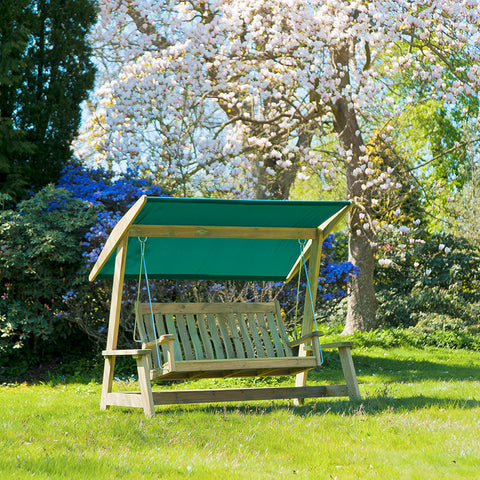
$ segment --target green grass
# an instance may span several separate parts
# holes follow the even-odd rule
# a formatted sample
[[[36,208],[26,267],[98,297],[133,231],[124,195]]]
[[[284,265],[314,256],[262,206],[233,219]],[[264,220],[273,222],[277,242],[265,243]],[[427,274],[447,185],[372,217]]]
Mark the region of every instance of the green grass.
[[[60,379],[53,379],[48,384],[7,386],[0,387],[0,479],[18,478],[79,479],[273,479],[282,478],[331,479],[478,479],[480,475],[480,353],[457,350],[396,348],[385,350],[376,347],[357,349],[353,352],[363,400],[354,404],[344,399],[307,401],[304,407],[295,407],[289,401],[185,406],[157,407],[155,419],[145,419],[140,410],[113,408],[105,413],[99,410],[100,386],[96,383],[61,383]],[[310,384],[325,378],[329,382],[341,381],[338,359],[334,354],[326,354],[326,368],[319,372],[312,372]],[[192,386],[205,387],[205,380]],[[127,389],[133,387],[132,382],[124,382]]]

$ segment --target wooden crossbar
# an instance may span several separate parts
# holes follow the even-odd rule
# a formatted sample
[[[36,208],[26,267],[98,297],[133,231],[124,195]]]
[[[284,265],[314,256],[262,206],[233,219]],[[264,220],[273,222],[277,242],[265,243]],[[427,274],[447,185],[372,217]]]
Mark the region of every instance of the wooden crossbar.
[[[203,389],[181,390],[171,390],[155,391],[152,393],[154,405],[185,404],[243,401],[254,401],[282,399],[334,397],[348,395],[346,385],[325,385],[321,386],[291,387],[273,387],[251,388],[229,389]],[[142,407],[142,392],[114,392],[107,395],[110,405],[137,407]]]
[[[182,238],[221,238],[252,239],[309,239],[316,238],[318,234],[317,228],[298,228],[276,227],[243,227],[184,225],[133,225],[129,228],[128,235],[135,237],[159,237]]]
[[[215,314],[240,313],[255,313],[260,312],[265,313],[272,312],[276,312],[276,302],[248,303],[238,303],[152,303],[151,306],[154,314],[158,313],[167,314],[192,313],[211,313]],[[150,314],[150,304],[146,303],[141,303],[139,307],[139,312],[144,315]]]

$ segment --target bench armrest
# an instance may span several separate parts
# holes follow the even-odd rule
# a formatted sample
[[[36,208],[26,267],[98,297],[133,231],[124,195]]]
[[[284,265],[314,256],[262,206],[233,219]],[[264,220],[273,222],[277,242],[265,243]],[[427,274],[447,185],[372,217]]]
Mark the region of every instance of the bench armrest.
[[[175,359],[174,344],[175,336],[172,334],[164,334],[159,337],[156,341],[146,342],[148,343],[142,343],[142,348],[150,352],[158,346],[165,344],[167,349],[167,359],[166,363],[162,367],[165,372],[170,372],[175,370]]]
[[[120,356],[125,355],[138,356],[147,355],[151,353],[152,352],[148,349],[125,349],[121,350],[106,350],[102,351],[102,355],[105,356]]]
[[[291,347],[297,346],[301,344],[305,343],[317,337],[323,336],[323,332],[315,331],[313,331],[308,334],[301,337],[288,343],[288,346]]]
[[[352,348],[353,346],[353,342],[335,342],[337,343],[322,344],[321,347],[324,350],[328,349],[332,349],[339,348],[337,349],[344,348]]]
[[[152,349],[156,347],[158,345],[167,344],[167,347],[169,343],[174,341],[175,337],[173,334],[164,334],[159,337],[156,341],[146,342],[148,343],[142,343],[142,348],[145,349]]]

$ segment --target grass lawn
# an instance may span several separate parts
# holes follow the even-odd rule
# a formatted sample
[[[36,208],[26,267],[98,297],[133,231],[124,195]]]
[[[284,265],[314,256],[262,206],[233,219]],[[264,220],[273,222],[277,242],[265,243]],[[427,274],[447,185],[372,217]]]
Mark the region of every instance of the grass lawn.
[[[76,383],[52,381],[47,384],[0,386],[0,479],[46,478],[51,479],[250,479],[304,478],[313,479],[480,479],[480,352],[428,349],[423,350],[399,348],[384,350],[377,348],[353,350],[363,400],[355,403],[342,399],[308,400],[304,407],[294,407],[290,401],[162,407],[156,407],[156,418],[146,420],[141,410],[113,408],[106,412],[99,411],[100,385],[96,382]],[[340,365],[333,353],[327,355],[325,369],[311,372],[311,384],[317,381],[341,381]],[[194,388],[205,387],[199,381]]]

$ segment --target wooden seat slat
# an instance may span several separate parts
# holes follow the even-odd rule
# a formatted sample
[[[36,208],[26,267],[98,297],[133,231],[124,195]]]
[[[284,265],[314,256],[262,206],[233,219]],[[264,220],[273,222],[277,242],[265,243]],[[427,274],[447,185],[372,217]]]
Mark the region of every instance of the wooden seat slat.
[[[225,359],[225,354],[219,334],[216,321],[214,314],[208,313],[207,316],[207,320],[210,330],[215,350],[215,355],[217,359]]]
[[[193,314],[189,313],[185,315],[187,324],[188,332],[192,343],[194,348],[195,358],[197,360],[204,360],[204,355],[201,341],[200,340],[197,329],[197,323],[195,318]]]
[[[201,339],[204,349],[206,359],[213,359],[215,358],[211,340],[207,330],[206,323],[206,315],[202,313],[196,314],[196,316]]]
[[[239,334],[239,329],[237,325],[236,319],[234,314],[230,313],[226,315],[231,337],[232,338],[236,353],[235,358],[245,358],[245,353],[243,344]]]
[[[200,360],[176,362],[176,372],[192,372],[197,371],[220,370],[227,371],[231,370],[266,369],[279,369],[300,367],[303,368],[312,368],[317,365],[315,359],[312,355],[307,357],[294,357],[278,359],[278,358],[233,359],[217,360]]]
[[[235,359],[235,354],[232,343],[230,339],[230,334],[227,327],[226,317],[225,313],[217,315],[219,329],[220,331],[222,343],[224,347],[226,352],[227,358],[231,359]]]
[[[138,332],[134,332],[139,334],[139,339],[135,337],[135,340],[142,341],[148,338],[147,331],[146,333],[143,314],[140,313],[140,305],[136,305],[136,326],[138,330]]]
[[[153,321],[151,315],[149,314],[145,316],[145,320],[144,322],[145,330],[147,334],[147,338],[153,340],[155,336],[153,325]]]
[[[239,326],[245,349],[246,357],[249,358],[254,358],[255,354],[254,347],[251,340],[251,334],[248,329],[246,321],[246,317],[245,313],[237,313],[237,319]]]
[[[251,334],[256,348],[256,356],[263,358],[265,357],[265,352],[262,341],[259,335],[256,317],[253,313],[248,313],[247,316]]]

